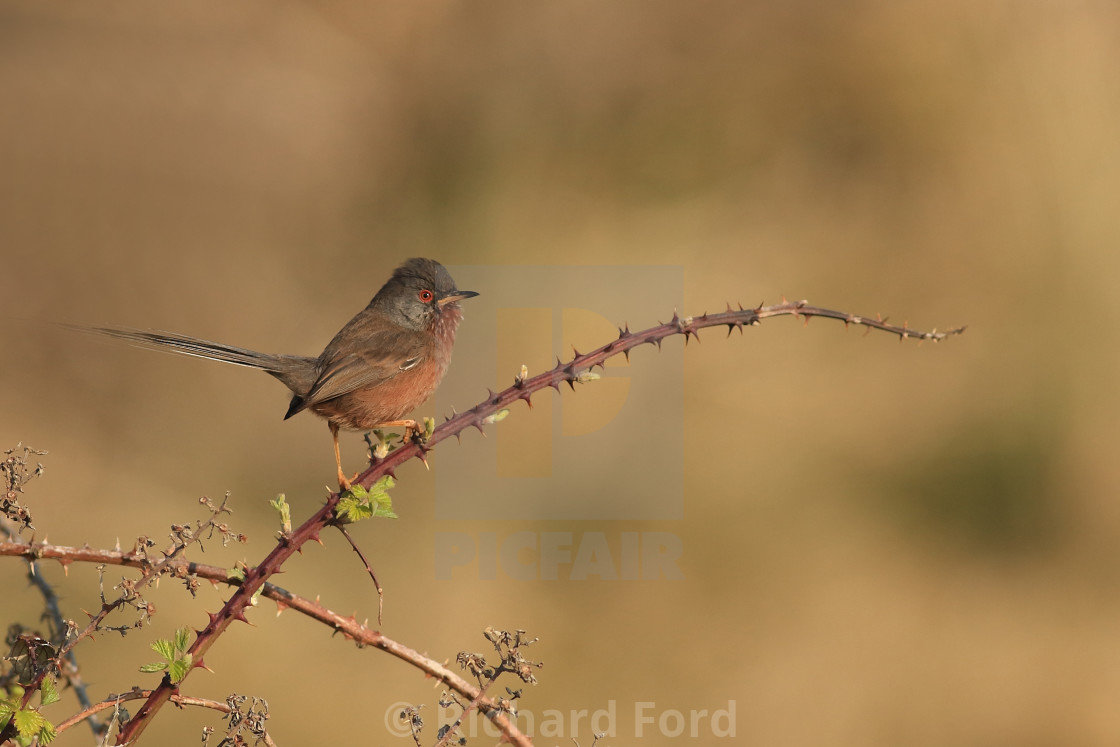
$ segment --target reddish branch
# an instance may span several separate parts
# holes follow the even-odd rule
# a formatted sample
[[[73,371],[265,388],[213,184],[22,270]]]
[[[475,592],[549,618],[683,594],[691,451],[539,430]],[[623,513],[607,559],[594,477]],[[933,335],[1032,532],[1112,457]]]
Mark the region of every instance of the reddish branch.
[[[728,311],[681,318],[674,312],[671,321],[637,332],[630,332],[628,327],[620,328],[618,338],[588,353],[575,352],[575,357],[566,363],[560,361],[550,370],[530,378],[516,377],[514,385],[498,393],[489,390],[488,398],[471,409],[448,418],[425,443],[414,443],[391,453],[386,459],[377,462],[358,476],[356,482],[368,487],[383,475],[395,476],[394,468],[410,457],[423,458],[435,444],[451,436],[458,438],[466,428],[473,427],[481,431],[494,414],[520,400],[531,404],[531,395],[550,386],[558,391],[561,383],[567,383],[571,387],[596,366],[602,367],[605,361],[620,354],[629,359],[630,351],[646,343],[660,347],[664,339],[676,335],[684,335],[686,344],[692,336],[699,340],[700,329],[725,326],[729,337],[737,328],[741,334],[744,326],[757,326],[763,319],[780,316],[793,316],[807,321],[814,316],[844,321],[845,326],[856,325],[897,335],[900,340],[909,339],[938,342],[947,337],[964,333],[965,327],[954,328],[945,332],[912,330],[906,323],[900,326],[889,324],[886,319],[864,317],[808,305],[808,301],[784,302],[777,305],[735,310],[728,305]]]
[[[577,355],[570,361],[532,378],[518,379],[514,385],[499,393],[491,393],[486,400],[467,411],[449,419],[424,443],[411,443],[391,453],[361,474],[356,482],[367,487],[411,458],[422,458],[438,443],[473,426],[481,431],[488,418],[519,399],[528,402],[532,394],[547,387],[558,388],[562,381],[571,385],[592,368],[619,354],[628,355],[629,351],[643,344],[659,344],[668,337],[682,333],[687,339],[705,328],[726,326],[729,332],[771,317],[789,315],[808,319],[817,315],[896,334],[902,339],[937,340],[962,332],[962,328],[943,333],[914,331],[906,326],[891,325],[880,319],[871,319],[811,306],[804,302],[784,303],[773,306],[734,310],[695,317],[680,318],[676,315],[668,322],[634,334],[623,328],[617,339],[589,353]],[[245,615],[253,596],[282,565],[309,540],[317,540],[323,528],[331,524],[340,495],[332,494],[323,507],[277,544],[258,566],[247,569],[241,585],[219,611],[210,615],[209,622],[199,631],[190,649],[195,667],[203,667],[206,652],[235,620],[247,622]],[[166,676],[118,736],[117,744],[135,743],[153,717],[178,689]],[[492,704],[480,703],[480,710],[488,713],[511,741],[520,744],[530,743],[501,713],[495,712]]]
[[[479,696],[480,688],[464,679],[456,672],[403,644],[395,641],[359,622],[354,616],[345,617],[314,601],[292,593],[271,583],[264,583],[262,595],[276,602],[278,613],[290,608],[325,624],[362,647],[371,647],[388,653],[408,663],[466,697],[473,700]],[[143,553],[94,549],[89,547],[70,547],[40,543],[31,545],[4,541],[0,546],[0,556],[13,556],[31,559],[56,560],[65,567],[72,562],[86,562],[144,568],[151,563]],[[176,559],[171,565],[173,575],[190,574],[215,582],[237,587],[242,583],[239,579],[230,577],[227,568]],[[496,704],[488,699],[479,702],[494,715],[498,713]],[[151,696],[151,691],[144,691],[142,697],[131,693],[122,699],[132,700]],[[529,744],[514,737],[517,730],[511,729],[508,733],[513,744]],[[93,708],[90,714],[103,710],[104,706]],[[494,721],[500,728],[503,722]],[[69,724],[73,718],[63,723]]]
[[[173,525],[173,544],[158,561],[148,560],[143,566],[140,578],[134,581],[122,581],[118,588],[122,591],[116,600],[106,601],[103,585],[101,589],[101,608],[95,613],[86,613],[90,619],[86,627],[60,645],[56,655],[55,665],[61,670],[61,662],[81,641],[102,629],[101,625],[112,612],[126,605],[132,605],[141,611],[143,618],[151,615],[149,605],[139,593],[142,589],[162,575],[192,543],[199,542],[206,530],[225,532],[224,526],[215,522],[216,517],[229,512],[224,502],[219,506],[214,506],[207,498],[199,500],[211,509],[211,516],[204,522],[199,522],[194,533],[190,527]],[[20,708],[27,708],[35,692],[40,690],[45,679],[51,675],[52,667],[41,667],[26,685]],[[0,733],[0,742],[10,739],[16,731],[16,721],[13,717]],[[138,542],[138,552],[148,549]]]
[[[146,698],[151,695],[151,691],[138,689],[118,695],[114,695],[101,702],[93,704],[62,722],[54,729],[59,735],[81,721],[92,718],[95,714],[107,710],[118,710],[121,703]],[[171,696],[171,701],[181,706],[194,706],[211,709],[224,714],[229,714],[234,710],[228,703],[177,694]],[[273,741],[265,735],[265,745],[274,745]]]

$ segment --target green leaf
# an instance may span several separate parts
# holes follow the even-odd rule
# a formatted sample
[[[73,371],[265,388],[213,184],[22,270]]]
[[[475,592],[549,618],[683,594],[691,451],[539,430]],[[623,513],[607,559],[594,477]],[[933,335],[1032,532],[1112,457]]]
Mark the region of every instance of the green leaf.
[[[371,491],[376,492],[386,492],[396,486],[394,478],[388,475],[386,475],[381,478],[371,487]]]
[[[188,653],[171,663],[169,670],[170,679],[173,683],[177,684],[183,680],[192,667],[193,660],[193,656]]]
[[[244,569],[239,566],[235,566],[227,572],[227,578],[231,579],[235,579],[243,582],[245,579],[245,573]]]
[[[188,627],[184,626],[177,630],[175,635],[174,646],[177,651],[186,651],[189,646],[189,639],[190,631]]]
[[[370,496],[374,504],[372,515],[377,518],[398,518],[396,514],[392,511],[392,504],[388,491],[395,486],[395,480],[390,476],[386,475],[380,479],[371,487]]]
[[[14,722],[18,733],[21,736],[30,738],[38,734],[43,727],[48,723],[44,717],[36,710],[32,709],[18,710],[14,715]]]
[[[386,518],[395,519],[399,517],[393,511],[390,497],[386,494],[385,495],[376,497],[376,504],[373,510],[373,518]]]
[[[338,519],[345,523],[353,523],[371,517],[373,513],[372,508],[365,501],[353,496],[350,495],[340,500],[335,512]]]
[[[158,662],[156,663],[146,664],[141,666],[139,671],[143,673],[149,673],[160,672],[168,668],[168,662]]]
[[[506,418],[510,413],[509,409],[504,408],[488,416],[484,417],[481,421],[483,425],[491,425],[500,422]]]
[[[391,476],[384,476],[379,480],[368,490],[359,485],[354,485],[343,497],[336,508],[336,516],[345,523],[351,523],[372,517],[381,518],[397,518],[392,508],[388,490],[395,486],[395,482]]]
[[[46,722],[40,730],[38,737],[39,737],[39,744],[44,746],[49,744],[56,738],[57,734],[54,727],[51,723]]]
[[[175,648],[172,642],[164,639],[158,639],[150,645],[152,649],[168,661],[172,661],[176,656]]]
[[[270,504],[280,515],[283,533],[288,534],[291,532],[292,528],[290,512],[290,507],[286,502],[286,498],[284,494],[279,494],[275,500],[270,501]]]
[[[48,676],[44,678],[40,688],[41,706],[46,706],[57,702],[60,698],[53,678]]]

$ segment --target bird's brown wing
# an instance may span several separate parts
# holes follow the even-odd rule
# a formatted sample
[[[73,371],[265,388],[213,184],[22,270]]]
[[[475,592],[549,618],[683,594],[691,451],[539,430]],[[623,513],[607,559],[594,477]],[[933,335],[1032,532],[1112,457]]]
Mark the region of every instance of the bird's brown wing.
[[[341,356],[329,363],[320,374],[306,395],[293,402],[286,417],[290,416],[317,404],[359,389],[373,388],[416,365],[422,356],[422,345],[405,353],[397,352],[391,357],[373,350],[363,350]]]

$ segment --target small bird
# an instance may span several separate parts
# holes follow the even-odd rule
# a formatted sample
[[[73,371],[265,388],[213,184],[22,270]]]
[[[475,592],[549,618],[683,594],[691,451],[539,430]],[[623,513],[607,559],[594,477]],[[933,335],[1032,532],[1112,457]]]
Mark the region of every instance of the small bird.
[[[351,486],[342,469],[338,438],[339,429],[368,431],[380,427],[404,427],[406,440],[423,429],[414,421],[401,419],[432,395],[447,370],[462,312],[458,301],[479,295],[475,292],[458,290],[448,271],[433,259],[411,258],[397,268],[367,306],[337,333],[318,357],[267,354],[177,334],[100,326],[90,330],[147,347],[259,369],[280,380],[293,394],[285,419],[307,409],[326,419],[332,435],[340,490],[347,490]]]

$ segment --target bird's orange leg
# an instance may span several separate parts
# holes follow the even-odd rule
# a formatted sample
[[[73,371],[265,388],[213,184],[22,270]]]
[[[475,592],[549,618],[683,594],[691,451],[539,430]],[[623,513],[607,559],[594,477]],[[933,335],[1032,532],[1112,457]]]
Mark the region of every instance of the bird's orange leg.
[[[347,479],[342,469],[338,436],[340,427],[332,422],[328,422],[332,436],[340,491],[350,490],[352,484],[351,480]],[[415,436],[420,437],[424,432],[423,426],[412,420],[396,420],[378,424],[375,428],[397,427],[405,429],[404,440],[409,441]],[[360,472],[355,474],[353,479],[357,478]]]
[[[342,469],[338,436],[339,430],[339,426],[330,421],[328,424],[332,434],[334,453],[336,461],[338,482],[339,481],[340,492],[351,489],[351,482],[346,477]]]

